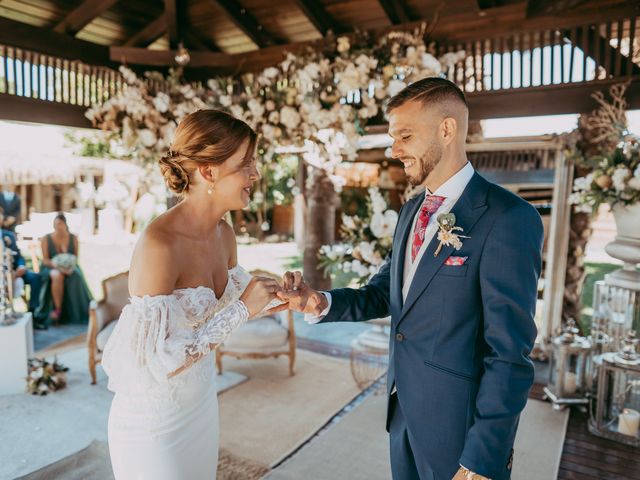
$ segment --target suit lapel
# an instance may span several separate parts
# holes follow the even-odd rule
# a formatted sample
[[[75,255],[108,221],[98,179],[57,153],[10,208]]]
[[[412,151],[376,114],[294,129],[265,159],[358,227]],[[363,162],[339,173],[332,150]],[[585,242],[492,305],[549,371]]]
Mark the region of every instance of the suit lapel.
[[[392,269],[393,288],[393,297],[391,300],[392,305],[396,305],[400,308],[402,308],[403,270],[404,269],[406,246],[411,229],[412,223],[417,211],[422,203],[425,194],[421,193],[410,200],[405,210],[407,212],[401,217],[397,232],[397,239],[395,240]]]
[[[450,211],[456,215],[456,225],[463,228],[461,235],[471,236],[472,229],[486,210],[486,193],[490,184],[479,175],[475,173],[462,195]],[[436,233],[424,253],[418,265],[399,319],[401,321],[418,298],[427,287],[438,270],[449,256],[454,252],[454,246],[443,246],[436,257],[433,256],[439,245]],[[470,239],[462,239],[463,242]]]

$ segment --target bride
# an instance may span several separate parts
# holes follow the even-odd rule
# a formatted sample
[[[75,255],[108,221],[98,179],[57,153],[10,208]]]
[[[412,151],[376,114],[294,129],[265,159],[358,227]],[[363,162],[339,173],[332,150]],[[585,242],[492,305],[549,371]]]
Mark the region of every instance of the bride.
[[[110,456],[116,479],[215,479],[218,453],[218,412],[214,364],[208,354],[236,328],[275,299],[280,287],[275,280],[250,276],[237,263],[237,250],[233,229],[222,219],[226,212],[247,207],[252,185],[259,177],[255,160],[256,134],[247,124],[225,113],[213,110],[202,110],[187,116],[177,128],[171,150],[159,163],[169,188],[183,197],[181,202],[151,223],[142,235],[134,251],[129,278],[130,302],[125,308],[105,348],[102,364],[109,378],[108,388],[115,393],[110,412],[108,430]]]

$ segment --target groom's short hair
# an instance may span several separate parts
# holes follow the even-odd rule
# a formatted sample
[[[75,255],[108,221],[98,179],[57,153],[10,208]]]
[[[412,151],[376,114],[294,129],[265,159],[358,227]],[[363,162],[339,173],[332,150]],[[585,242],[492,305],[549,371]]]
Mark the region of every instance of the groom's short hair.
[[[386,114],[389,114],[393,109],[397,108],[410,101],[418,101],[425,105],[443,104],[453,102],[461,104],[468,109],[468,106],[463,92],[456,84],[446,79],[438,77],[427,77],[411,84],[390,99],[386,108]]]

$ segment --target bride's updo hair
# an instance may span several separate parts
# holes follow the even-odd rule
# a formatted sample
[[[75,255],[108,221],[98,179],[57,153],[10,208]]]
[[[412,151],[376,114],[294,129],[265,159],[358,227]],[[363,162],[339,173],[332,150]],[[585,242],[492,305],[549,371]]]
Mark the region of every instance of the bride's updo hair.
[[[237,152],[245,140],[249,140],[248,148],[244,159],[245,163],[251,162],[254,154],[257,136],[253,129],[244,122],[225,112],[217,110],[201,110],[185,116],[176,129],[174,139],[168,153],[159,160],[160,168],[168,187],[177,194],[184,194],[188,192],[193,182],[193,173],[199,166],[214,165],[220,165]]]

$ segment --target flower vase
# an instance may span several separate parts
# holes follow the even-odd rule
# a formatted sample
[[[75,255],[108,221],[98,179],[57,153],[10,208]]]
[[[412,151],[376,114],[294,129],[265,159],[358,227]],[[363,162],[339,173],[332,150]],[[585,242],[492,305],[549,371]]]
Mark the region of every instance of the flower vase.
[[[631,290],[640,291],[640,271],[636,268],[640,261],[640,203],[626,206],[618,204],[613,207],[613,212],[617,230],[616,239],[605,247],[606,252],[613,257],[624,262],[623,267],[609,274],[605,278],[605,282],[610,285],[626,288]]]

